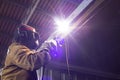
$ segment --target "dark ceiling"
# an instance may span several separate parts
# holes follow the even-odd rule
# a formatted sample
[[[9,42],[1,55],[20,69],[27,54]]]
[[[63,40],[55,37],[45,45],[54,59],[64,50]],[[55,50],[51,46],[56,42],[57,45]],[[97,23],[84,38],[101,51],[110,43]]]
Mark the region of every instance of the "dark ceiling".
[[[120,73],[120,45],[120,0],[94,0],[82,13],[77,16],[77,18],[72,22],[74,23],[79,22],[79,25],[77,25],[77,29],[71,33],[71,35],[67,37],[68,41],[69,49],[69,64],[72,65],[79,67],[85,67],[83,68],[110,73],[117,75],[119,75]],[[4,60],[4,59],[6,55],[7,49],[11,42],[14,34],[14,32],[19,25],[21,23],[25,20],[29,14],[30,7],[32,6],[34,0],[0,0],[0,62],[2,67]],[[68,17],[74,10],[83,0],[40,0],[40,2],[31,17],[27,24],[33,26],[37,29],[40,34],[42,41],[46,39],[51,34],[54,29],[53,18],[55,16],[63,16]],[[63,59],[59,61],[61,61],[65,62],[65,56],[63,53],[63,56],[59,59]],[[100,4],[100,1],[104,1]],[[82,21],[80,23],[79,19],[80,20]],[[82,25],[82,28],[78,28],[81,27]],[[97,5],[98,2],[99,5]]]

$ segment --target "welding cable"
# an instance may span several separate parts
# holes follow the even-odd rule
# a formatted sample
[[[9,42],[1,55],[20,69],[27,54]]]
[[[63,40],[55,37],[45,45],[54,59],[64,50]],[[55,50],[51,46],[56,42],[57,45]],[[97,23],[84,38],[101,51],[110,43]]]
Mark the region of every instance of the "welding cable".
[[[70,72],[70,71],[69,58],[69,46],[67,38],[65,40],[65,55],[66,59],[67,71],[69,79],[70,80],[70,75],[71,77]]]

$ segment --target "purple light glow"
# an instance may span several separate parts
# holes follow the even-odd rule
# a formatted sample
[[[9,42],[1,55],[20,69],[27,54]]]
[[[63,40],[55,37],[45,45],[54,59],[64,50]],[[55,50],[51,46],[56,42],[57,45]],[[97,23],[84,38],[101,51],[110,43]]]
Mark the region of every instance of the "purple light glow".
[[[56,50],[52,51],[53,55],[52,53],[53,56],[58,56],[59,53],[61,53],[61,49],[58,49],[62,47],[61,46],[64,42],[64,38],[72,31],[80,24],[78,22],[74,27],[74,25],[70,27],[70,23],[85,9],[93,0],[84,0],[80,3],[82,4],[79,4],[77,8],[68,16],[69,17],[65,19],[63,18],[54,18],[54,19],[57,29],[52,35],[51,33],[51,36],[47,39],[48,41],[55,38],[57,39],[55,41],[57,42],[57,46],[60,46],[56,48],[53,48]]]
[[[54,48],[51,52],[51,56],[54,57],[59,57],[61,54],[62,50],[62,46],[64,43],[64,39],[62,39],[58,37],[57,36],[54,40],[54,41],[56,44]]]

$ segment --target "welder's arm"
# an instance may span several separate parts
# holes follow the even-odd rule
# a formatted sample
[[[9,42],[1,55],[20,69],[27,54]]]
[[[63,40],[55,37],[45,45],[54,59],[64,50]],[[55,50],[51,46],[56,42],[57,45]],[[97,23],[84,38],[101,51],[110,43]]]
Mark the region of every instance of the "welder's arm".
[[[12,56],[14,56],[12,60],[12,64],[24,69],[32,71],[38,69],[49,61],[51,57],[50,58],[49,52],[44,50],[40,52],[38,52],[32,51],[25,47],[21,46],[20,46],[16,48],[15,46],[16,50],[15,52],[17,52],[13,54],[16,54]]]

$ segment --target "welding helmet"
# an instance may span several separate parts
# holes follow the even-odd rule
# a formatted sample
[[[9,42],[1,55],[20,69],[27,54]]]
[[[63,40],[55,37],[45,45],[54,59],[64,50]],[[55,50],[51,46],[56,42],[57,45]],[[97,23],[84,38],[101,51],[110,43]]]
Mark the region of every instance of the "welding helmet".
[[[35,28],[32,27],[24,24],[22,24],[17,30],[17,35],[16,42],[18,42],[26,46],[31,49],[37,49],[39,46],[39,35],[36,31]]]

